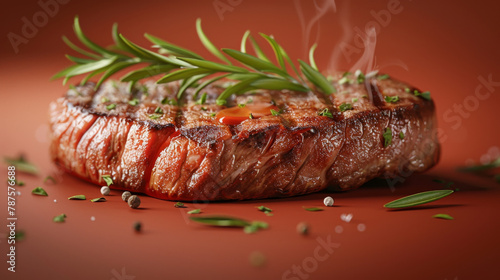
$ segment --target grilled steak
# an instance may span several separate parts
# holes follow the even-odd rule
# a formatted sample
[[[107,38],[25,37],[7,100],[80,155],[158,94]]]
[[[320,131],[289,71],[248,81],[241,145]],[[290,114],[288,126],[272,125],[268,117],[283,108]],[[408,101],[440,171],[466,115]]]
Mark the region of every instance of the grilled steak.
[[[384,176],[394,177],[408,172],[423,171],[437,163],[439,156],[439,144],[437,140],[435,115],[433,102],[418,96],[420,91],[404,83],[391,79],[369,78],[360,83],[334,83],[338,92],[329,96],[314,92],[262,91],[233,96],[226,106],[217,105],[215,99],[224,89],[222,84],[208,86],[203,92],[207,97],[205,103],[193,95],[194,89],[188,89],[182,100],[175,100],[178,83],[158,85],[148,82],[128,93],[125,84],[113,82],[104,83],[96,92],[92,83],[70,89],[65,96],[52,103],[50,109],[50,118],[52,138],[51,154],[55,162],[70,173],[100,185],[104,184],[103,175],[110,175],[114,182],[112,188],[133,191],[168,200],[235,200],[291,196],[315,192],[330,187],[340,190],[353,189],[374,178]],[[386,102],[386,98],[398,96],[392,102]]]

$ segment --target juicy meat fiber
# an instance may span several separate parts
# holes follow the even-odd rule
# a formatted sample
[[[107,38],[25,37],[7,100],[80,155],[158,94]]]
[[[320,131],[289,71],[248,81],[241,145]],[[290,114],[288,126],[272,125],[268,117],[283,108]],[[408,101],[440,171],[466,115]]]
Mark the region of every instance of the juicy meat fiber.
[[[70,173],[100,185],[105,184],[102,175],[111,175],[114,182],[112,188],[132,191],[167,200],[235,200],[291,196],[315,192],[330,187],[340,190],[353,189],[376,177],[392,178],[413,172],[424,171],[437,163],[439,156],[439,144],[437,140],[434,102],[404,91],[408,87],[412,93],[415,88],[393,79],[382,80],[374,78],[360,84],[335,84],[338,92],[329,96],[314,92],[264,91],[232,97],[228,102],[228,107],[246,103],[248,109],[275,105],[283,112],[276,117],[270,114],[254,119],[249,118],[236,125],[229,125],[219,121],[225,107],[216,105],[215,101],[223,86],[212,85],[206,88],[207,99],[205,104],[197,104],[193,97],[193,89],[188,89],[179,106],[168,104],[175,99],[178,83],[159,85],[148,82],[128,94],[125,84],[108,82],[95,91],[91,83],[69,90],[66,95],[51,104],[50,110],[51,138],[51,156],[56,163]],[[388,127],[392,133],[392,143],[385,148],[383,135]],[[340,112],[338,106],[344,103],[352,103],[353,109]],[[399,102],[385,103],[384,96],[399,96]],[[331,113],[331,117],[317,115],[326,108]]]

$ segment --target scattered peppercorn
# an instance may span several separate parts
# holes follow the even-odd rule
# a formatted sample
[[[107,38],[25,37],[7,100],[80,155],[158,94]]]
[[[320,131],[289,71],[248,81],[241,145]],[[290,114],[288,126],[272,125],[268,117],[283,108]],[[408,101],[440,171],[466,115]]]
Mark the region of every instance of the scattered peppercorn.
[[[110,193],[110,188],[107,186],[103,186],[100,191],[101,191],[101,194],[105,196],[109,195]]]
[[[142,228],[142,226],[141,222],[138,221],[134,223],[133,227],[136,232],[140,232]]]
[[[129,197],[131,196],[131,193],[128,191],[126,191],[122,193],[122,200],[125,202],[127,202]]]
[[[127,201],[129,206],[130,207],[134,209],[138,208],[139,207],[141,202],[139,197],[136,195],[131,195],[128,199]]]
[[[332,197],[328,196],[324,198],[324,202],[323,200],[325,206],[329,207],[333,206],[334,202],[334,199]]]

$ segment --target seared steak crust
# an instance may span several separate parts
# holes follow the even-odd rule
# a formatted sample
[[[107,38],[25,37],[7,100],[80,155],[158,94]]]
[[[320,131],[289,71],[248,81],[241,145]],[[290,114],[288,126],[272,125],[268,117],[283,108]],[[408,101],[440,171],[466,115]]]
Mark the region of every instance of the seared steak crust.
[[[180,105],[170,105],[175,98],[179,84],[158,85],[148,82],[127,94],[126,84],[108,82],[95,91],[92,83],[69,90],[66,95],[51,104],[50,119],[52,137],[51,154],[56,163],[69,172],[97,184],[105,184],[102,175],[111,175],[114,182],[112,188],[134,191],[167,200],[234,200],[290,196],[314,192],[330,187],[342,190],[353,189],[374,178],[384,176],[394,177],[407,172],[424,171],[437,163],[439,155],[439,144],[437,140],[434,103],[410,93],[416,88],[392,79],[381,80],[374,78],[361,83],[335,85],[338,93],[328,96],[316,92],[262,91],[237,96],[229,100],[228,107],[244,104],[255,106],[274,104],[282,111],[278,116],[268,115],[252,119],[245,119],[239,124],[224,124],[216,114],[227,107],[215,104],[216,97],[223,91],[223,86],[213,85],[206,87],[207,99],[205,104],[197,104],[192,89],[188,89],[183,99],[177,101]],[[383,134],[388,127],[392,133],[391,144],[385,148]],[[353,109],[340,112],[339,104],[352,103]],[[384,96],[399,96],[399,101],[392,103],[385,102]],[[326,107],[331,117],[319,115]]]

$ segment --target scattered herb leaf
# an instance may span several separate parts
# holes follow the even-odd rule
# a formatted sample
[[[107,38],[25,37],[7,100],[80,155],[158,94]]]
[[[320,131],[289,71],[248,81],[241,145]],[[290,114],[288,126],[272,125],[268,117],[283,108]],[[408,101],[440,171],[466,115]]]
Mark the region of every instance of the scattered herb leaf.
[[[67,198],[69,199],[67,200],[86,200],[86,199],[85,195],[75,195]]]
[[[453,220],[454,218],[451,216],[447,214],[437,214],[432,216],[433,218],[437,218],[449,220]]]
[[[50,181],[54,184],[55,184],[57,183],[55,179],[54,177],[53,179],[53,177],[49,175],[49,176],[46,177],[43,182],[46,183],[49,181]]]
[[[16,170],[27,173],[35,175],[39,174],[38,173],[38,168],[33,164],[29,162],[25,159],[23,155],[20,155],[18,159],[8,158],[9,157],[4,157],[4,161],[9,165],[14,165],[16,168]]]
[[[22,230],[18,230],[18,231],[16,230],[14,237],[15,240],[17,241],[21,241],[25,239],[25,232]]]
[[[201,209],[193,209],[195,210],[191,210],[186,213],[188,214],[197,214],[201,213]]]
[[[189,219],[196,222],[214,226],[231,227],[243,227],[251,225],[251,223],[247,221],[242,219],[225,216],[210,215],[210,216],[193,217],[189,217]]]
[[[249,114],[249,119],[254,119],[254,117],[252,113]]]
[[[89,200],[92,202],[106,202],[106,199],[103,197],[98,197],[100,198],[96,198]]]
[[[57,216],[53,217],[53,221],[56,222],[60,223],[65,222],[65,218],[67,217],[66,214],[62,213],[64,214],[61,214]]]
[[[244,232],[247,234],[255,233],[256,232],[260,229],[266,229],[268,228],[268,224],[265,222],[258,221],[254,221],[249,225],[244,227]]]
[[[399,134],[399,138],[402,139],[406,138],[405,137],[405,134],[401,131]]]
[[[116,104],[112,103],[114,104],[110,104],[106,106],[107,111],[108,110],[112,110],[116,108]]]
[[[263,206],[259,206],[257,207],[259,211],[263,212],[269,216],[269,215],[273,215],[270,213],[274,211],[273,210],[267,207]]]
[[[398,199],[390,202],[384,205],[385,208],[404,208],[423,204],[431,202],[440,199],[449,195],[453,193],[453,190],[435,190],[431,191],[428,191],[415,194]]]
[[[48,196],[47,192],[41,187],[36,187],[36,188],[32,190],[32,194],[43,196]]]
[[[303,205],[304,210],[314,212],[319,211],[323,211],[324,209],[320,207],[304,207]]]
[[[174,205],[175,208],[188,208],[183,204],[185,203],[180,202],[176,202]]]

